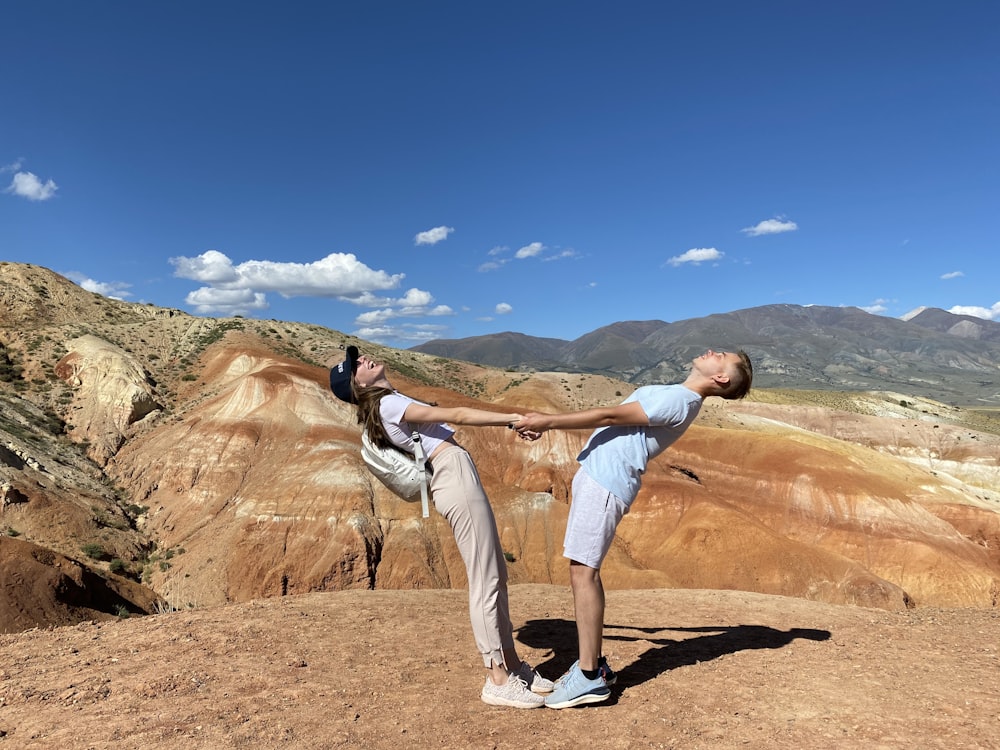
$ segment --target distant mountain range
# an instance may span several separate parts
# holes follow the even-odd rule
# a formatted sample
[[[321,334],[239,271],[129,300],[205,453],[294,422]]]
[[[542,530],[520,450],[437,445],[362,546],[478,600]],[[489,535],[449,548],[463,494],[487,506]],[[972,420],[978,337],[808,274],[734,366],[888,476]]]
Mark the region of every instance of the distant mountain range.
[[[1000,323],[928,307],[907,320],[872,315],[857,308],[775,304],[670,323],[658,320],[618,322],[598,329],[572,341],[536,337],[510,332],[461,339],[432,341],[412,348],[419,352],[486,365],[522,370],[547,370],[601,374],[639,384],[677,381],[683,378],[692,359],[707,348],[745,349],[754,361],[756,386],[777,388],[890,391],[926,397],[959,406],[1000,407]]]

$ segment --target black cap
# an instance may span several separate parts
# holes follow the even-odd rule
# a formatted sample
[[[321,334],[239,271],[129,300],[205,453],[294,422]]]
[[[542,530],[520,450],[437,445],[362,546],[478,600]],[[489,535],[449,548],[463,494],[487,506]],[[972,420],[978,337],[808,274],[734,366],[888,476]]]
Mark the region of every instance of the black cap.
[[[339,399],[348,403],[356,404],[357,402],[353,395],[351,383],[352,377],[356,369],[359,351],[356,346],[351,345],[346,348],[346,359],[330,370],[330,386],[332,391]]]

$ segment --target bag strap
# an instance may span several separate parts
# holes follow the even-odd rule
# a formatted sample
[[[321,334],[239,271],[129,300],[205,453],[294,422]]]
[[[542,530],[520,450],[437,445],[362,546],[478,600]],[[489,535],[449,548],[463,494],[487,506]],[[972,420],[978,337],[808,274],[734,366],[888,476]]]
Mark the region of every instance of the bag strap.
[[[414,430],[411,437],[414,445],[414,455],[420,477],[420,489],[421,495],[422,517],[429,518],[429,508],[428,487],[426,467],[426,460],[420,435],[418,431]]]

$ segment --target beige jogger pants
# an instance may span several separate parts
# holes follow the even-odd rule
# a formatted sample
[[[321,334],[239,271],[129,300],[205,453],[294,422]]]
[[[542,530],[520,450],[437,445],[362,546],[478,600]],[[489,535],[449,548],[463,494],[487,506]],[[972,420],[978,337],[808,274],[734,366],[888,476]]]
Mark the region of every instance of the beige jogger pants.
[[[505,664],[503,653],[515,654],[513,629],[509,613],[506,561],[503,556],[495,519],[472,458],[464,448],[446,443],[434,456],[430,486],[435,507],[449,522],[467,572],[469,595],[469,610],[474,639],[488,669],[492,663]]]

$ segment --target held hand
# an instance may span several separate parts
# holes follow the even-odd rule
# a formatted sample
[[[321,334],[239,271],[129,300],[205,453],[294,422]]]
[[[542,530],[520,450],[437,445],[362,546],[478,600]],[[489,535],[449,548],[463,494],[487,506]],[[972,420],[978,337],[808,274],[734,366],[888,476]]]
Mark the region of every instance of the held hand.
[[[548,426],[547,422],[550,415],[542,413],[529,413],[524,415],[513,425],[513,429],[517,430],[519,434],[523,434],[530,433],[538,435],[547,430]]]
[[[516,430],[519,438],[529,441],[535,441],[541,437],[541,432],[526,430],[522,430],[518,425],[518,423],[508,423],[508,428],[512,430]]]

